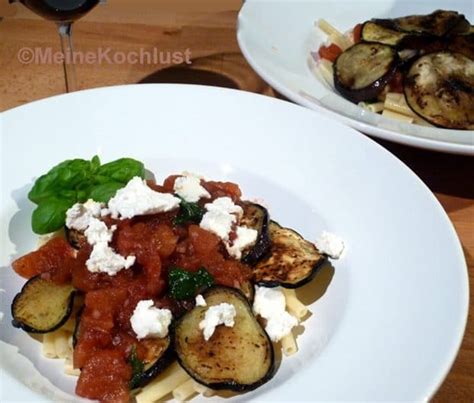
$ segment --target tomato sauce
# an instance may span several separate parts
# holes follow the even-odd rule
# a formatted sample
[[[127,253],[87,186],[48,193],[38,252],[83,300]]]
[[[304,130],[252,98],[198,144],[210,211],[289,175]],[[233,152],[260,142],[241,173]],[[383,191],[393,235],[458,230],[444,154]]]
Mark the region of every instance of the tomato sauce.
[[[75,367],[82,369],[75,393],[81,396],[106,402],[126,402],[129,398],[132,370],[129,359],[133,348],[140,360],[147,354],[146,342],[138,340],[130,325],[130,319],[138,302],[145,299],[153,299],[158,307],[170,309],[175,316],[194,306],[193,301],[175,301],[167,293],[167,274],[170,267],[177,267],[190,271],[195,271],[203,267],[212,275],[216,284],[237,287],[250,278],[250,268],[230,257],[221,241],[218,237],[195,224],[175,225],[173,221],[178,212],[137,217],[125,220],[114,220],[109,217],[103,219],[108,226],[117,225],[111,245],[116,252],[124,256],[134,255],[137,261],[130,269],[122,270],[112,277],[104,273],[90,273],[85,265],[93,248],[85,242],[78,251],[73,250],[66,240],[58,238],[52,240],[38,250],[18,259],[13,265],[16,272],[27,279],[39,274],[59,283],[72,283],[85,297],[76,334],[76,342],[73,359]],[[240,202],[241,192],[237,184],[225,182],[209,182],[201,183],[211,195],[211,199],[204,199],[199,202],[201,207],[219,197],[229,196],[236,204]],[[175,179],[179,176],[170,176],[160,185],[149,181],[148,185],[157,191],[172,193]]]

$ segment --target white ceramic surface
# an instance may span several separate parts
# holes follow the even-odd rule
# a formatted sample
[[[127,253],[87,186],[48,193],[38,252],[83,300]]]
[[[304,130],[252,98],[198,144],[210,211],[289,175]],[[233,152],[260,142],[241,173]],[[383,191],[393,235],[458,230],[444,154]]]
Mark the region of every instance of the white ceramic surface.
[[[55,97],[23,106],[1,114],[0,250],[1,310],[5,315],[0,324],[0,339],[17,347],[51,383],[32,377],[26,361],[0,342],[1,401],[34,400],[56,397],[65,398],[57,389],[73,394],[75,378],[62,374],[62,362],[40,357],[40,344],[10,326],[10,302],[23,282],[10,268],[11,260],[35,248],[36,240],[30,229],[30,217],[33,206],[26,198],[33,179],[58,162],[71,157],[91,158],[97,152],[105,162],[125,155],[138,158],[161,179],[171,173],[186,170],[202,173],[211,178],[234,181],[240,184],[245,196],[263,198],[269,206],[272,217],[313,240],[324,230],[335,232],[345,240],[347,249],[343,258],[334,262],[334,275],[321,275],[304,291],[311,292],[324,278],[331,279],[323,296],[311,305],[312,316],[304,323],[304,333],[298,337],[299,353],[283,361],[274,379],[256,391],[234,398],[241,401],[366,400],[414,401],[426,399],[433,394],[449,370],[460,344],[465,326],[468,304],[468,286],[466,266],[458,238],[447,216],[430,191],[406,166],[370,139],[331,119],[289,103],[249,93],[208,87],[169,85],[143,85],[105,88]]]
[[[343,32],[353,28],[355,24],[376,17],[394,17],[412,14],[426,14],[438,9],[451,9],[464,13],[470,21],[474,23],[474,2],[467,0],[339,0],[247,0],[239,13],[237,38],[242,52],[250,64],[260,76],[278,91],[293,101],[312,109],[318,110],[359,130],[372,136],[412,146],[445,152],[474,155],[474,131],[451,130],[425,127],[396,121],[362,109],[343,98],[314,74],[314,62],[310,56],[310,51],[317,51],[327,38],[314,24],[318,19],[323,18]]]

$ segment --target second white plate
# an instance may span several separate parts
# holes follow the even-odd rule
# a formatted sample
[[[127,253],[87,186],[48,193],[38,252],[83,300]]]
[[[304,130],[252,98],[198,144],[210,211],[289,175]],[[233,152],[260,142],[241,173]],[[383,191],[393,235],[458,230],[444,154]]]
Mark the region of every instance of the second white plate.
[[[237,37],[241,50],[248,61],[260,76],[278,91],[293,101],[309,108],[321,111],[363,132],[376,137],[416,147],[451,153],[474,155],[474,131],[451,130],[425,127],[396,121],[362,109],[341,97],[316,77],[312,71],[310,52],[317,50],[326,39],[324,35],[319,35],[313,23],[322,17],[342,31],[350,29],[357,23],[376,17],[385,17],[392,18],[404,15],[429,13],[437,9],[450,9],[464,13],[471,23],[474,19],[474,8],[472,2],[460,0],[449,1],[437,0],[430,1],[362,0],[346,0],[342,2],[336,2],[329,0],[297,0],[291,1],[247,0],[241,10],[239,16]]]

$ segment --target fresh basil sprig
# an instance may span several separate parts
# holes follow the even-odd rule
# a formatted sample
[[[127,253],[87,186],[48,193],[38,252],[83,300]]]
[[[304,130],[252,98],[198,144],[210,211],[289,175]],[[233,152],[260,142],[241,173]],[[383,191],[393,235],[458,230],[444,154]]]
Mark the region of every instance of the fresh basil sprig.
[[[169,292],[173,299],[179,300],[188,299],[194,297],[198,292],[210,287],[214,284],[214,279],[210,273],[206,269],[202,267],[195,273],[187,271],[178,267],[172,267],[168,273]]]
[[[36,180],[34,185],[28,195],[29,199],[37,205],[32,216],[32,230],[38,234],[46,234],[60,229],[65,223],[66,211],[77,202],[84,202],[90,199],[100,202],[108,202],[115,194],[117,190],[125,186],[129,180],[136,176],[144,178],[145,172],[143,163],[130,158],[122,158],[102,165],[98,156],[94,156],[91,160],[77,159],[67,160],[57,165]]]

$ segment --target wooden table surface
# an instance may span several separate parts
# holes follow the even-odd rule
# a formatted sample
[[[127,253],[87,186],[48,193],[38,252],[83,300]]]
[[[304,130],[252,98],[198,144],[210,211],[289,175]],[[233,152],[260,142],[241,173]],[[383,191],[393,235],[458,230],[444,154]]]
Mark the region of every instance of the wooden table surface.
[[[75,50],[94,51],[99,47],[110,46],[113,51],[124,52],[156,48],[163,52],[190,49],[193,63],[186,67],[163,64],[80,64],[77,70],[80,87],[84,89],[119,84],[145,82],[183,82],[230,87],[277,97],[281,97],[262,81],[246,62],[239,50],[235,36],[237,13],[241,2],[236,0],[164,0],[159,2],[152,0],[109,0],[108,4],[99,6],[75,26]],[[460,352],[448,376],[435,396],[433,401],[446,402],[474,402],[474,237],[474,158],[429,152],[376,140],[408,165],[430,188],[444,207],[455,227],[463,246],[469,271],[471,302],[467,328]],[[52,47],[54,51],[60,50],[56,30],[53,24],[39,19],[21,6],[6,4],[6,0],[0,0],[0,35],[0,111],[64,92],[62,66],[55,64],[20,64],[17,55],[22,47]]]

